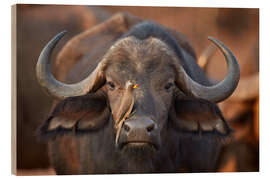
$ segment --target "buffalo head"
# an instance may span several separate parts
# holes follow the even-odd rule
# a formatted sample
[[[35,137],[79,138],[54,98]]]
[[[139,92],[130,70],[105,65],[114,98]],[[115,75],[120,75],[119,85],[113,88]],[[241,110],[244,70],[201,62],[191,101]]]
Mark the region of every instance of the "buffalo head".
[[[214,133],[225,136],[230,132],[229,128],[215,104],[229,97],[237,86],[239,78],[239,68],[236,59],[230,50],[221,42],[213,38],[209,38],[222,52],[226,58],[228,69],[227,75],[223,81],[215,85],[210,85],[207,80],[203,81],[196,77],[194,67],[187,66],[184,62],[195,63],[194,58],[184,51],[177,43],[172,35],[163,27],[150,22],[144,22],[137,25],[118,39],[109,49],[92,72],[83,80],[74,84],[67,84],[60,82],[53,77],[50,70],[50,58],[52,51],[57,43],[66,32],[59,33],[47,44],[41,53],[37,65],[37,78],[42,87],[51,95],[61,101],[56,107],[48,120],[42,128],[43,132],[49,133],[62,130],[64,132],[73,131],[78,132],[99,131],[108,124],[113,124],[114,143],[116,150],[132,159],[135,155],[137,159],[143,158],[143,154],[147,154],[152,157],[157,153],[161,156],[171,148],[176,148],[177,145],[169,145],[175,140],[169,140],[173,135],[170,129],[174,128],[174,132],[209,134]]]

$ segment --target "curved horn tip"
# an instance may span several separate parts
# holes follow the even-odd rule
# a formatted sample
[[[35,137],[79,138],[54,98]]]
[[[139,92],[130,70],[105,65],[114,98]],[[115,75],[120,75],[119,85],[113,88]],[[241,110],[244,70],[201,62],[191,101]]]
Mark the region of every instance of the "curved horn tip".
[[[43,50],[44,52],[47,48],[46,47],[49,47],[49,49],[53,49],[56,45],[62,38],[67,32],[68,31],[64,30],[62,31],[56,35],[49,41]]]
[[[60,33],[67,33],[69,31],[66,30],[64,30]]]
[[[65,35],[68,31],[66,30],[61,31],[59,34],[61,34]]]
[[[216,40],[214,37],[210,36],[208,36],[208,39],[211,40]]]
[[[62,31],[55,36],[56,39],[60,40],[68,31],[66,30],[64,30]]]
[[[211,36],[208,36],[208,40],[209,40],[215,43],[216,44],[220,44],[224,46],[225,46],[222,42],[218,40]]]
[[[208,35],[208,39],[214,41],[218,39],[213,38],[215,37],[209,36]]]
[[[208,40],[212,41],[218,48],[219,46],[219,50],[220,48],[225,56],[226,56],[226,54],[230,56],[230,57],[234,59],[233,60],[234,64],[238,67],[236,68],[239,72],[238,71],[240,77],[240,71],[239,64],[236,58],[231,50],[222,42],[221,41],[214,38],[210,36],[208,36]]]
[[[215,39],[214,37],[208,36],[208,40],[212,41],[215,45],[217,45],[222,51],[222,49],[229,52],[230,55],[234,57],[234,59],[236,59],[234,55],[231,51],[224,43],[219,40]],[[237,60],[236,63],[238,64]]]

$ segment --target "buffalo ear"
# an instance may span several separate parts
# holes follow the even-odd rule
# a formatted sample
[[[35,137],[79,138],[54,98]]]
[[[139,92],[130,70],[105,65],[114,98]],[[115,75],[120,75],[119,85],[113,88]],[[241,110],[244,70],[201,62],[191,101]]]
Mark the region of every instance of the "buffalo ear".
[[[180,100],[176,100],[175,105],[174,112],[171,113],[171,117],[174,127],[182,132],[191,133],[196,133],[212,135],[216,134],[225,136],[230,134],[231,130],[223,116],[217,105],[211,102],[205,100],[199,99],[184,99]]]
[[[110,111],[107,105],[105,96],[99,93],[92,93],[94,94],[89,94],[82,96],[71,97],[67,98],[56,105],[48,119],[45,122],[40,128],[41,136],[62,134],[72,132],[84,132],[97,130],[101,128],[105,125],[108,120],[110,116]]]

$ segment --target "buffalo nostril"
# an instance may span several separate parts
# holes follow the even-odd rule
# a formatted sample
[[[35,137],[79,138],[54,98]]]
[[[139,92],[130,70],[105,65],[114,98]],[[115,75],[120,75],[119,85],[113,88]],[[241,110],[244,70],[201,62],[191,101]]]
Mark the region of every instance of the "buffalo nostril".
[[[150,132],[154,129],[155,125],[153,124],[152,124],[147,127],[147,131]]]
[[[130,128],[127,124],[124,124],[123,127],[126,132],[129,132]]]

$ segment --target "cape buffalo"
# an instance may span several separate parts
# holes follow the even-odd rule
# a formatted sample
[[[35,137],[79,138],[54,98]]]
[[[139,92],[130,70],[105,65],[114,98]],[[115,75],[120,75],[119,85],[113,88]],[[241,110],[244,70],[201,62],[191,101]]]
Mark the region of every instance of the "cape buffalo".
[[[62,79],[65,83],[55,79],[50,70],[50,57],[54,48],[59,40],[64,36],[65,32],[59,33],[45,46],[39,57],[36,69],[39,83],[56,101],[48,118],[41,127],[41,136],[49,139],[50,156],[57,174],[141,173],[174,172],[191,172],[214,171],[222,140],[230,135],[231,131],[216,104],[228,98],[234,92],[239,80],[239,67],[236,59],[230,50],[221,42],[211,37],[208,38],[224,53],[228,68],[228,72],[224,80],[214,85],[207,78],[196,62],[196,56],[193,49],[183,35],[153,22],[141,20],[128,14],[121,13],[115,15],[105,22],[75,37],[69,41],[59,54],[56,64],[64,66],[65,62],[75,61],[74,66],[70,67],[65,79]]]

